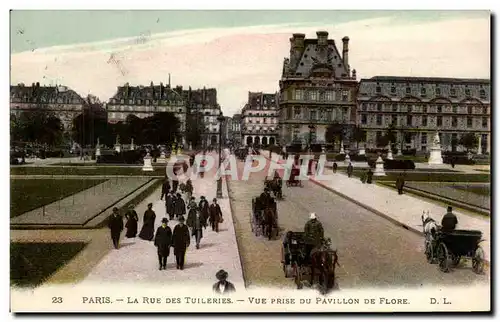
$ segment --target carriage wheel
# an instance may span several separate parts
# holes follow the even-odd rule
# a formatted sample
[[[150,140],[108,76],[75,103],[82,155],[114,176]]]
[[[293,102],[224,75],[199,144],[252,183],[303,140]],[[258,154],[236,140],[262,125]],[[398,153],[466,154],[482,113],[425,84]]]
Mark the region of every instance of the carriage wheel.
[[[425,253],[428,263],[433,264],[434,260],[434,251],[432,247],[432,243],[430,241],[426,241],[425,246]]]
[[[441,242],[438,247],[438,261],[439,267],[442,272],[449,272],[449,264],[450,256],[447,248],[445,244]]]
[[[457,267],[459,264],[461,260],[461,256],[453,255],[452,258],[452,265],[453,267]]]
[[[476,249],[476,250],[472,259],[472,267],[473,271],[477,274],[482,274],[484,271],[485,260],[484,251],[481,246]]]

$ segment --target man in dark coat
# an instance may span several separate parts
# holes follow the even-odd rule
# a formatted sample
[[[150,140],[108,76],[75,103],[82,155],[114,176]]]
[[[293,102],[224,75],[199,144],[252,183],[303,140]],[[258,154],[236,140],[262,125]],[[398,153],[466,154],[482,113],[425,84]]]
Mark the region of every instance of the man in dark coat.
[[[145,212],[143,218],[143,226],[139,235],[141,239],[150,241],[153,240],[154,236],[154,225],[156,217],[155,213],[152,209],[153,204],[149,202],[148,207],[148,208]]]
[[[304,239],[306,246],[307,255],[309,256],[312,250],[317,247],[321,246],[324,238],[324,230],[322,225],[320,221],[316,217],[316,213],[310,213],[310,220],[305,224],[304,231]]]
[[[337,171],[338,166],[336,162],[334,160],[332,168],[334,173],[338,172]]]
[[[176,217],[182,216],[186,214],[186,206],[184,201],[180,193],[177,193],[176,196],[174,207],[174,212]]]
[[[221,223],[223,219],[222,214],[221,207],[217,204],[217,200],[218,199],[214,198],[212,203],[209,208],[209,216],[210,216],[209,220],[213,231],[219,232],[219,223]]]
[[[207,226],[207,222],[209,217],[209,204],[207,200],[206,200],[204,196],[201,196],[200,201],[198,205],[199,211],[200,209],[202,219],[203,221],[203,225],[206,229]]]
[[[162,225],[159,227],[157,229],[154,241],[154,245],[157,247],[159,263],[159,270],[166,269],[167,258],[170,252],[170,248],[172,244],[172,232],[168,224],[168,219],[163,217],[162,221]]]
[[[444,231],[451,231],[455,229],[458,222],[456,215],[452,213],[452,207],[448,205],[447,212],[444,216],[443,216],[441,224],[441,229]]]
[[[127,221],[125,227],[127,228],[126,237],[129,238],[135,238],[137,234],[138,226],[138,220],[139,220],[137,212],[135,211],[133,207],[130,207],[129,211],[125,214]]]
[[[194,190],[194,188],[190,179],[188,179],[185,186],[186,195],[187,199],[186,199],[187,201],[191,200],[192,195]]]
[[[196,244],[196,248],[199,249],[200,242],[203,235],[202,228],[203,230],[203,221],[200,210],[199,210],[193,197],[189,207],[189,211],[188,216],[186,221],[186,225],[190,228],[191,228],[191,235],[195,237]]]
[[[118,209],[119,208],[115,207],[114,206],[112,215],[109,217],[108,222],[108,226],[110,230],[112,241],[115,248],[116,249],[120,248],[119,247],[119,243],[120,235],[124,227],[123,223],[123,219],[121,215],[119,214]]]
[[[166,208],[166,212],[169,217],[170,220],[172,220],[174,215],[175,197],[172,190],[171,191],[170,190],[165,198]]]
[[[190,236],[188,227],[184,223],[184,218],[182,215],[179,219],[179,223],[175,227],[173,233],[172,240],[172,244],[174,248],[174,253],[176,257],[177,269],[184,270],[185,255],[187,247],[189,247],[190,243]]]
[[[349,179],[352,175],[353,171],[353,167],[351,162],[349,162],[349,164],[347,168],[347,172]]]
[[[162,185],[161,197],[160,200],[163,200],[163,197],[167,195],[171,189],[168,177],[166,176]]]
[[[213,286],[213,292],[217,293],[218,294],[226,294],[233,293],[236,291],[234,286],[231,282],[227,281],[228,275],[227,271],[221,270],[216,273],[216,278],[219,280]]]
[[[396,187],[398,191],[398,194],[401,195],[403,194],[403,191],[405,182],[404,177],[402,173],[400,173],[396,180]]]
[[[372,183],[373,171],[372,172],[371,167],[366,174],[366,182],[367,184],[371,184]]]

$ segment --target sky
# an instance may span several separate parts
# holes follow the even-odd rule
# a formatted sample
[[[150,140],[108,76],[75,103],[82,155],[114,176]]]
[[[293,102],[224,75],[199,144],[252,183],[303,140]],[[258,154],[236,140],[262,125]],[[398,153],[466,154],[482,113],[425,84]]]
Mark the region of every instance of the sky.
[[[305,33],[308,38],[316,38],[316,31],[325,29],[341,48],[341,38],[348,35],[350,39],[349,65],[357,71],[358,79],[380,75],[479,78],[490,78],[490,14],[484,11],[236,11],[48,11],[11,11],[11,84],[39,82],[46,85],[62,84],[71,88],[82,95],[93,94],[106,101],[115,94],[117,87],[127,82],[133,85],[166,84],[170,73],[172,86],[181,85],[185,88],[217,88],[219,102],[225,115],[237,114],[246,102],[249,91],[276,92],[279,88],[283,59],[289,55],[291,33]]]

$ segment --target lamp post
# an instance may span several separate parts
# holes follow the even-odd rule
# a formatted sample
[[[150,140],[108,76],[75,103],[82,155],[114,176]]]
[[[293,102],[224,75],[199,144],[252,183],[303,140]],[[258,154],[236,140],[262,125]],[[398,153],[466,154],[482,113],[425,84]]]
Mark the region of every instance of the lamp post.
[[[219,123],[219,169],[220,169],[222,164],[221,160],[221,156],[222,142],[221,143],[222,126],[224,119],[223,113],[221,112],[217,119]],[[217,188],[216,197],[219,199],[223,197],[222,192],[222,177],[220,176],[217,181]]]

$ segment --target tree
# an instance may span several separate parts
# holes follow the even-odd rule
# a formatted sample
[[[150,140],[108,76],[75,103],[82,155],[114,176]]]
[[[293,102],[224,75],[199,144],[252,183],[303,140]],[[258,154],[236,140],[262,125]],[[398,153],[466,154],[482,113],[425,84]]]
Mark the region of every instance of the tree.
[[[57,145],[62,141],[63,125],[60,119],[52,112],[47,110],[40,106],[39,106],[27,111],[23,111],[18,119],[12,120],[16,123],[17,129],[15,133],[17,137],[20,141],[30,142],[51,146]]]
[[[466,148],[467,152],[472,149],[476,147],[478,143],[478,139],[476,135],[474,133],[470,133],[470,132],[463,135],[458,142],[458,144]]]
[[[388,127],[385,134],[387,141],[392,143],[393,144],[397,143],[396,142],[396,128],[394,123],[391,123]]]
[[[362,129],[359,125],[357,125],[353,127],[353,133],[352,131],[353,140],[356,142],[357,146],[357,150],[359,147],[359,142],[366,142],[366,131]]]
[[[196,112],[187,115],[186,122],[186,141],[191,144],[193,148],[197,148],[197,147],[201,146],[202,142],[203,142],[202,138],[202,134],[204,131],[205,125],[203,116],[200,112]]]
[[[10,116],[10,135],[11,145],[13,145],[13,143],[18,141],[22,141],[22,130],[21,128],[19,119],[15,114],[11,113]]]
[[[160,112],[162,113],[157,113],[150,117],[144,119],[144,122],[142,128],[142,135],[145,143],[156,145],[159,144],[166,144],[174,142],[174,140],[181,140],[180,129],[180,122],[178,118],[173,113],[169,112]]]
[[[377,143],[376,141],[377,147],[382,147],[386,148],[389,143],[389,139],[387,135],[382,135],[377,138]]]
[[[73,119],[72,124],[71,138],[81,146],[94,145],[99,137],[101,142],[106,141],[106,137],[108,134],[107,114],[102,104],[96,97],[90,95],[84,100],[83,107],[83,112]]]
[[[329,125],[326,130],[325,136],[325,140],[329,143],[335,143],[337,139],[342,140],[343,136],[344,125],[340,123],[336,122],[334,122]]]

